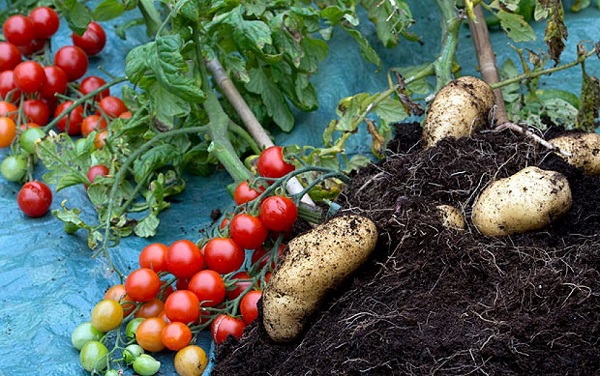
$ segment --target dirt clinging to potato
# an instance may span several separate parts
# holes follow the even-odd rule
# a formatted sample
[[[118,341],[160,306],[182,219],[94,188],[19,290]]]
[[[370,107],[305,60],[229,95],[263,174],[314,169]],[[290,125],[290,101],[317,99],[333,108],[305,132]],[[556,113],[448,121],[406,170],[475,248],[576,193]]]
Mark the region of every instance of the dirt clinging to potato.
[[[398,138],[390,145],[388,159],[364,169],[356,175],[340,200],[345,211],[367,216],[375,221],[380,231],[380,240],[374,254],[349,280],[330,292],[298,341],[287,344],[275,344],[269,339],[260,323],[253,323],[240,342],[231,340],[218,348],[213,375],[462,375],[466,374],[505,375],[598,375],[600,369],[600,178],[588,176],[522,136],[509,133],[482,132],[469,139],[445,140],[425,151],[420,143],[420,128],[415,124],[398,126]],[[530,165],[563,173],[568,179],[573,195],[573,205],[565,215],[545,229],[531,233],[499,238],[484,237],[475,230],[470,222],[471,206],[483,188],[492,180],[507,177]],[[445,228],[441,224],[435,207],[441,204],[453,205],[463,210],[468,227],[463,231]],[[556,137],[557,131],[548,131],[544,138]]]

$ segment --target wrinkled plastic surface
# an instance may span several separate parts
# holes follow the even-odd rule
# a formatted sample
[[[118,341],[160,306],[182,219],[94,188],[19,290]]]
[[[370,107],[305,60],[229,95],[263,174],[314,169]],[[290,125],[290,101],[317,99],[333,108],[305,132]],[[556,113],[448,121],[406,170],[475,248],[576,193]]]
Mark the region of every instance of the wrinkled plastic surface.
[[[65,235],[61,223],[49,214],[39,219],[26,219],[19,209],[15,200],[20,184],[7,182],[0,177],[0,376],[35,375],[86,375],[79,364],[78,352],[70,344],[70,333],[78,324],[89,320],[92,307],[99,301],[108,287],[120,281],[101,259],[92,259],[83,233]],[[439,46],[438,21],[433,14],[433,1],[412,5],[417,23],[412,30],[423,38],[424,44],[405,43],[393,50],[381,51],[386,66],[377,74],[374,67],[362,60],[350,38],[338,32],[330,46],[330,54],[314,81],[320,100],[320,109],[312,113],[297,113],[297,127],[292,133],[277,135],[278,144],[320,144],[322,129],[333,119],[336,105],[340,98],[362,92],[378,92],[386,87],[386,68],[393,66],[417,65],[432,59]],[[160,230],[154,239],[126,238],[112,253],[113,260],[124,272],[135,268],[139,251],[150,242],[170,243],[179,239],[197,240],[200,236],[199,231],[210,223],[210,212],[215,209],[225,210],[232,202],[224,187],[232,181],[224,172],[206,178],[191,177],[185,192],[178,197],[178,202],[162,214]],[[123,76],[124,58],[129,50],[146,39],[141,29],[129,32],[127,41],[120,40],[110,32],[107,47],[99,56],[90,60],[91,73],[103,69],[118,77]],[[597,40],[600,36],[600,11],[594,10],[568,15],[569,41],[562,59],[566,62],[575,59],[575,44],[580,40]],[[55,194],[53,209],[67,198],[70,207],[79,207],[92,218],[93,213],[82,187],[71,187]],[[581,82],[580,69],[574,69],[543,79],[549,86],[579,92]],[[457,61],[464,67],[475,67],[475,56],[467,27],[461,37],[461,52]],[[508,41],[499,33],[492,33],[493,44],[500,63],[508,56],[515,58]],[[162,364],[160,375],[174,375],[171,353],[157,355]],[[71,43],[65,23],[53,43],[57,46]],[[367,153],[370,149],[366,138],[349,145],[353,152]],[[600,76],[600,64],[593,58],[587,66],[589,74]],[[212,351],[210,339],[205,334],[198,343],[208,352]],[[536,25],[539,39],[543,37],[543,25]],[[529,47],[539,50],[544,47],[538,42]],[[477,74],[474,70],[464,68],[463,74]],[[0,159],[6,155],[7,150],[0,150]],[[374,35],[371,27],[364,30]]]

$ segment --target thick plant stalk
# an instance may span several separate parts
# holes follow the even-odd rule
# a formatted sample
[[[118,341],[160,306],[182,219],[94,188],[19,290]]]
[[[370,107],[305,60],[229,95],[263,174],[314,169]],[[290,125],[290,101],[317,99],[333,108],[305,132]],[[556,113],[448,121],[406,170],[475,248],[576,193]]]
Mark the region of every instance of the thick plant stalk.
[[[491,85],[493,85],[499,82],[499,77],[494,52],[490,41],[488,28],[486,24],[481,5],[476,5],[473,10],[476,19],[469,19],[469,24],[481,74],[484,81]],[[499,131],[507,129],[523,134],[531,138],[536,142],[552,151],[554,151],[566,156],[571,155],[545,140],[531,131],[521,126],[510,121],[508,117],[501,89],[498,87],[494,89],[495,99],[495,107],[494,120],[497,125],[495,130]]]
[[[229,77],[224,70],[218,59],[215,58],[206,62],[207,67],[214,79],[217,85],[232,105],[242,120],[251,136],[252,136],[262,149],[264,149],[274,145],[270,138]],[[297,178],[293,177],[287,183],[286,188],[288,192],[293,195],[302,192],[303,187]],[[303,195],[302,201],[311,205],[316,205],[308,195]]]

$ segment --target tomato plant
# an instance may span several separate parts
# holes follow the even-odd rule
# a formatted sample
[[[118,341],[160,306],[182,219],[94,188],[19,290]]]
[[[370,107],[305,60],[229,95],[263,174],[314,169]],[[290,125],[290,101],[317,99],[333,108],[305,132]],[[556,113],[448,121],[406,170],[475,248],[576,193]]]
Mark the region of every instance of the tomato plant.
[[[98,131],[101,130],[106,129],[108,125],[105,119],[99,115],[93,114],[85,117],[82,121],[81,128],[81,132],[82,136],[86,137],[94,131]]]
[[[169,247],[166,257],[166,263],[167,269],[170,273],[179,278],[191,278],[195,273],[204,268],[204,258],[197,245],[191,241],[187,240],[179,240],[172,243]]]
[[[161,339],[161,335],[162,329],[166,326],[166,322],[157,317],[151,317],[143,320],[136,329],[135,334],[136,341],[145,351],[156,352],[163,350],[165,347]]]
[[[139,318],[143,318],[158,317],[164,309],[164,305],[163,301],[157,298],[152,299],[143,303],[134,314],[134,317]]]
[[[211,324],[211,335],[213,340],[216,344],[220,344],[225,341],[227,337],[232,336],[239,339],[242,335],[245,328],[247,324],[241,319],[233,317],[229,315],[225,314],[219,314],[214,320]]]
[[[28,153],[32,154],[35,153],[35,143],[40,140],[46,136],[44,130],[38,127],[31,127],[24,130],[22,134],[19,137],[19,143],[22,149]]]
[[[108,350],[106,346],[102,343],[98,341],[93,340],[88,342],[84,344],[80,351],[80,362],[84,369],[89,372],[96,372],[101,371],[105,369],[107,365],[107,360]]]
[[[31,19],[21,14],[16,14],[6,19],[3,25],[3,34],[7,41],[17,46],[24,46],[31,42],[35,36],[35,25]]]
[[[151,243],[143,248],[139,255],[138,260],[140,267],[144,268],[148,268],[153,270],[158,273],[162,271],[167,271],[167,266],[166,261],[167,253],[169,248],[167,245],[160,243]]]
[[[89,64],[87,54],[80,48],[76,46],[63,46],[54,54],[54,65],[60,67],[65,73],[69,81],[74,81],[82,77],[86,72]]]
[[[150,300],[157,296],[161,284],[160,279],[155,271],[147,268],[140,268],[135,270],[127,276],[125,283],[125,288],[128,296],[135,301],[140,302],[145,302]]]
[[[168,319],[173,322],[181,322],[186,324],[198,321],[200,314],[200,303],[196,295],[192,292],[188,290],[177,290],[167,297],[164,308],[165,313]]]
[[[260,218],[244,213],[240,213],[233,217],[229,225],[230,236],[237,245],[245,249],[254,249],[260,247],[266,239],[268,235],[268,229],[263,223]]]
[[[30,217],[41,217],[47,213],[52,203],[52,193],[49,187],[41,181],[31,181],[24,184],[20,190],[17,197],[18,206],[22,210],[24,214]]]
[[[192,333],[189,327],[184,323],[175,321],[167,324],[161,331],[161,340],[165,347],[173,351],[177,351],[189,345],[192,339]]]
[[[35,61],[23,61],[16,66],[13,71],[13,76],[15,85],[21,92],[28,93],[37,92],[41,88],[45,81],[45,74],[42,65]]]
[[[235,299],[247,290],[251,288],[254,284],[252,277],[245,271],[241,271],[232,275],[229,279],[229,281],[232,281],[231,288],[228,289],[226,293],[229,300],[233,300]]]
[[[134,370],[138,375],[143,376],[151,376],[157,373],[160,368],[161,363],[155,359],[155,358],[148,354],[142,354],[134,360],[132,365]]]
[[[34,33],[35,39],[43,40],[51,37],[58,31],[60,24],[59,16],[52,8],[44,6],[40,6],[35,8],[30,12],[28,16],[31,20],[34,26]]]
[[[97,132],[95,136],[94,137],[94,146],[96,149],[100,149],[104,147],[106,142],[106,138],[108,137],[108,130],[104,130]]]
[[[22,61],[22,57],[20,52],[18,48],[13,44],[9,42],[4,42],[0,41],[0,72],[8,70],[12,70]]]
[[[259,313],[257,304],[262,296],[262,291],[258,290],[252,290],[245,294],[242,298],[240,302],[240,312],[244,321],[248,324],[252,323],[253,321],[257,319]]]
[[[128,110],[123,100],[117,97],[113,96],[106,96],[99,100],[98,105],[99,113],[103,114],[110,118],[115,118]]]
[[[188,284],[188,289],[196,295],[202,307],[216,307],[224,301],[226,296],[226,288],[222,277],[218,272],[208,269],[206,270],[202,270],[195,274],[190,280]]]
[[[104,333],[93,326],[91,322],[84,322],[79,325],[75,328],[71,334],[71,342],[74,347],[79,351],[88,341],[97,341],[101,340],[105,333]]]
[[[15,101],[19,99],[21,95],[21,91],[16,88],[14,81],[14,77],[13,70],[7,70],[0,72],[0,96],[6,99],[10,98],[10,99]]]
[[[205,246],[204,256],[207,267],[221,274],[227,274],[238,270],[243,265],[245,258],[245,251],[237,245],[232,238],[217,237],[209,240]]]
[[[94,307],[91,314],[91,322],[93,326],[102,332],[107,332],[118,327],[122,322],[124,315],[123,307],[116,301],[111,299],[106,299],[97,303]]]
[[[280,178],[295,170],[295,166],[285,161],[283,154],[283,148],[279,146],[271,146],[262,151],[257,160],[257,168],[259,175],[268,178]]]
[[[15,137],[17,133],[17,128],[15,122],[11,118],[5,117],[0,117],[0,148],[4,148],[10,146]]]
[[[20,181],[24,178],[27,172],[27,162],[26,158],[22,155],[7,155],[4,159],[0,164],[0,173],[6,180],[15,182]]]
[[[260,205],[260,217],[264,224],[269,230],[276,231],[287,231],[291,230],[298,216],[298,210],[296,204],[289,198],[284,196],[274,195],[276,196],[271,196],[262,201]]]
[[[98,76],[93,75],[83,78],[79,85],[78,90],[82,95],[86,95],[94,91],[107,84],[105,80]],[[106,88],[108,89],[103,90],[98,94],[94,98],[98,101],[103,98],[110,95],[110,89]]]
[[[81,48],[86,54],[91,56],[97,54],[102,51],[106,43],[106,34],[103,27],[99,24],[93,21],[88,24],[87,28],[83,34],[79,35],[76,33],[72,33],[72,40],[74,45]]]

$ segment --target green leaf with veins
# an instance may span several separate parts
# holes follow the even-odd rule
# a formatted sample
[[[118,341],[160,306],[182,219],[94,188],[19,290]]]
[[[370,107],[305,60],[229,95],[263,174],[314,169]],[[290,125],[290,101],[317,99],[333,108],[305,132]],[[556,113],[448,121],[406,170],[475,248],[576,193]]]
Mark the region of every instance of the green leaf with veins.
[[[509,38],[516,42],[524,42],[533,41],[537,38],[534,30],[527,22],[522,15],[514,13],[510,13],[500,9],[496,14],[500,21],[501,26],[507,34]]]
[[[86,175],[89,164],[89,159],[80,157],[73,141],[69,135],[64,132],[59,134],[49,135],[36,144],[36,151],[38,156],[48,171],[44,174],[43,179],[50,184],[56,184],[56,190],[58,191],[66,187],[78,184],[86,184],[88,181]]]
[[[286,102],[284,97],[279,89],[268,77],[264,70],[259,68],[249,70],[250,81],[245,86],[249,92],[260,95],[268,114],[283,131],[288,132],[292,129],[294,120],[293,115]]]
[[[98,4],[95,8],[93,12],[93,17],[95,21],[106,21],[111,20],[120,16],[125,12],[125,5],[121,2],[117,0],[104,0]]]

